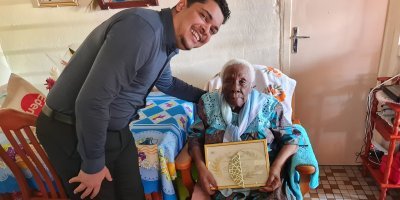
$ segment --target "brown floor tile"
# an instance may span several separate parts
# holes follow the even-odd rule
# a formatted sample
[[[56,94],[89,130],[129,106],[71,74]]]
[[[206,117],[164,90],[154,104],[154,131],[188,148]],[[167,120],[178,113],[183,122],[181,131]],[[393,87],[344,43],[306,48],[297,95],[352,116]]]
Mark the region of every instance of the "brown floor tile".
[[[311,198],[319,198],[318,194],[317,193],[314,193],[310,194]]]
[[[351,181],[343,181],[344,185],[351,185],[352,184]]]
[[[331,185],[331,189],[339,189],[339,186],[335,184],[336,185]]]
[[[358,178],[356,177],[349,177],[350,181],[358,181]]]
[[[324,192],[327,194],[333,194],[332,189],[324,188]]]
[[[356,190],[362,190],[363,189],[362,186],[358,185],[353,185],[355,191]]]
[[[346,173],[345,169],[332,169],[332,172],[335,173]]]

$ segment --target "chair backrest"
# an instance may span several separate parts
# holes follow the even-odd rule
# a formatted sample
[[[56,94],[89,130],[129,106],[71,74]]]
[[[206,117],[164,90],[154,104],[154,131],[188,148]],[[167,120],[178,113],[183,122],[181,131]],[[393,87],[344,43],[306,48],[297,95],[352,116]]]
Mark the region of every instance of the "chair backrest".
[[[0,109],[0,127],[16,153],[22,160],[31,173],[38,187],[40,195],[42,199],[58,199],[62,198],[66,199],[66,195],[61,183],[53,167],[49,161],[47,155],[39,143],[33,131],[36,121],[36,116],[18,111],[13,109]],[[29,187],[26,179],[20,168],[14,160],[10,158],[3,148],[0,148],[0,153],[1,157],[14,174],[22,193],[23,199],[29,199],[33,196],[32,189]]]
[[[283,73],[278,69],[272,67],[260,65],[253,65],[256,74],[255,79],[255,87],[259,92],[273,95],[278,101],[282,104],[284,112],[284,116],[289,122],[292,121],[292,111],[293,113],[292,104],[292,100],[296,84],[296,80],[292,79]],[[213,91],[219,89],[222,85],[221,77],[220,77],[218,72],[212,79],[210,79],[204,89],[208,91]]]

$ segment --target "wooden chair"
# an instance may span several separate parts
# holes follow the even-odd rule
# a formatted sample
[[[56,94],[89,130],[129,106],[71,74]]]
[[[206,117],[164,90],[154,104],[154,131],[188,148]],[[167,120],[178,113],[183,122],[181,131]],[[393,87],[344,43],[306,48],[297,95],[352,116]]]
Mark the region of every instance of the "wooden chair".
[[[51,165],[45,152],[39,143],[35,135],[32,131],[32,129],[35,125],[37,117],[36,116],[11,109],[0,109],[0,127],[18,156],[20,156],[22,160],[32,174],[35,182],[40,190],[29,187],[26,179],[22,171],[15,161],[11,158],[8,155],[3,148],[0,148],[0,156],[13,173],[19,186],[24,200],[45,199],[67,199],[67,197],[60,180],[55,171],[52,165]]]

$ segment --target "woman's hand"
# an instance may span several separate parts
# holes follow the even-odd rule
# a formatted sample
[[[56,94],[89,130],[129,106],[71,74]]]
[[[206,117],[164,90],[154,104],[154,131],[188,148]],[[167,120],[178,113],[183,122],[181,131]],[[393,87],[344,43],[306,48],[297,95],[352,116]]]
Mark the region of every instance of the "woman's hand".
[[[281,186],[281,181],[280,177],[281,169],[282,168],[278,167],[271,166],[268,179],[267,178],[266,186],[265,186],[261,188],[260,189],[261,192],[271,192],[275,190]]]
[[[289,145],[283,145],[282,149],[279,152],[272,165],[271,165],[268,179],[266,183],[266,186],[261,188],[260,191],[265,192],[271,192],[275,190],[281,186],[281,180],[280,178],[281,170],[285,163],[287,159],[297,151],[298,146],[297,145],[293,145],[287,144]]]
[[[217,189],[217,184],[213,176],[209,170],[207,169],[205,165],[202,167],[198,167],[199,176],[198,181],[203,191],[210,195],[212,195],[216,192],[215,191],[213,191]],[[212,187],[214,190],[211,189]]]

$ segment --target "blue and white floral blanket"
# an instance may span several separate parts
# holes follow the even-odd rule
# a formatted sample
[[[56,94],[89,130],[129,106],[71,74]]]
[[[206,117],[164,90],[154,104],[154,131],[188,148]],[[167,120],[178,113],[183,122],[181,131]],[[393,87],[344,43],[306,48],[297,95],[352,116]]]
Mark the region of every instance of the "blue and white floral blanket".
[[[167,200],[171,199],[175,200],[177,197],[172,182],[176,177],[175,165],[174,162],[175,158],[183,147],[186,141],[186,135],[188,127],[194,122],[193,108],[193,104],[164,94],[160,92],[151,92],[147,98],[146,107],[139,111],[139,120],[131,122],[130,129],[135,139],[136,144],[138,148],[140,172],[145,193],[149,194],[162,191],[163,199]]]

